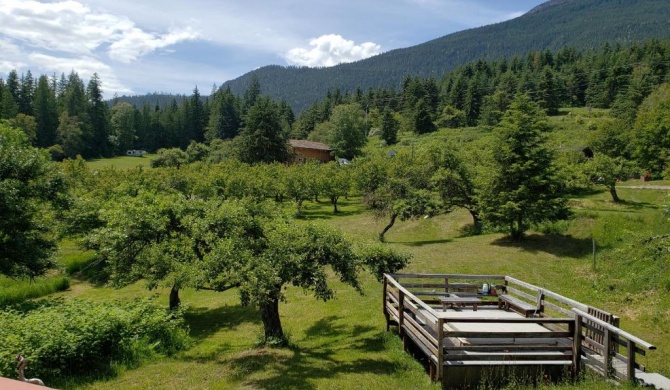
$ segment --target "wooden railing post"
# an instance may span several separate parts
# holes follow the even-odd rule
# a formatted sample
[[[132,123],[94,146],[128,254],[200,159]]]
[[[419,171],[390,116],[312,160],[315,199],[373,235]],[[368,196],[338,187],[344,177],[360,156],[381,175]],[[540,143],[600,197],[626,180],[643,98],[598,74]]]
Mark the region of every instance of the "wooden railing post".
[[[604,351],[603,355],[604,361],[604,367],[605,377],[608,378],[611,376],[612,372],[611,348],[612,347],[611,340],[611,334],[609,328],[604,328],[603,331],[604,335],[603,336],[603,345]]]
[[[437,333],[437,344],[438,342],[437,349],[438,353],[437,358],[437,380],[442,380],[444,372],[444,350],[443,346],[444,338],[444,319],[438,318],[437,326],[438,324]]]
[[[403,335],[402,328],[402,327],[404,323],[404,306],[405,294],[403,290],[404,289],[399,289],[398,292],[398,296],[399,300],[398,305],[398,331],[399,335]]]
[[[581,368],[582,340],[582,318],[579,314],[575,314],[573,329],[573,362],[572,373],[573,379],[577,379],[579,377]]]
[[[390,323],[390,315],[387,310],[386,306],[388,298],[387,296],[388,280],[388,276],[384,273],[383,280],[383,287],[382,306],[383,314],[386,320],[386,329],[387,333],[389,331]]]
[[[635,370],[636,362],[635,364],[636,349],[636,345],[632,340],[627,340],[627,356],[628,354],[627,371],[628,378],[632,383],[636,382],[635,374]]]

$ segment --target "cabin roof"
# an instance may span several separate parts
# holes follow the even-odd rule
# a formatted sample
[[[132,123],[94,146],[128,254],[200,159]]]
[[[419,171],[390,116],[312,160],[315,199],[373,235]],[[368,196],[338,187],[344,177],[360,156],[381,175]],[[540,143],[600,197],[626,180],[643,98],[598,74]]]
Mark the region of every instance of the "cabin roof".
[[[317,150],[331,151],[332,150],[330,146],[322,143],[304,140],[300,140],[290,139],[289,144],[294,148],[312,149]]]

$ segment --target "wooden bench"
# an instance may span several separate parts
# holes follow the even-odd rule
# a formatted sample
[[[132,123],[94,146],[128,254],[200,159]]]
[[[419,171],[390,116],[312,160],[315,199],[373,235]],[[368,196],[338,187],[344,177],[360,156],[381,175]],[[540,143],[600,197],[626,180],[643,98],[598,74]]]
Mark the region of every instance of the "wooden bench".
[[[498,306],[501,310],[503,308],[507,310],[514,308],[518,312],[528,318],[534,317],[537,315],[541,316],[544,308],[542,302],[544,295],[542,290],[538,290],[536,305],[530,303],[513,296],[506,294],[498,296]]]

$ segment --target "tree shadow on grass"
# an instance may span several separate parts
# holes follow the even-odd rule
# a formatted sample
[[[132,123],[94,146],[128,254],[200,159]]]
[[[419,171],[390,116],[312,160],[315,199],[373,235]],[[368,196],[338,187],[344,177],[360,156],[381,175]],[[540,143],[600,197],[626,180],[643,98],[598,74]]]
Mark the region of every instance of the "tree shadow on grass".
[[[355,373],[391,374],[402,368],[396,362],[385,358],[365,358],[352,361],[339,358],[338,353],[344,349],[353,349],[374,352],[382,351],[385,347],[385,333],[374,327],[362,325],[352,325],[339,321],[341,318],[337,316],[329,316],[318,321],[306,330],[306,338],[319,338],[318,346],[309,348],[293,345],[283,351],[274,353],[269,349],[260,350],[255,353],[235,358],[229,363],[236,379],[244,381],[246,386],[263,389],[282,388],[316,389],[315,380],[335,378],[342,374]],[[254,373],[267,372],[262,378],[250,378]]]
[[[232,329],[244,323],[258,323],[260,320],[257,310],[251,307],[237,306],[224,306],[215,308],[195,307],[190,307],[185,311],[184,316],[185,321],[190,329],[190,336],[198,340],[205,339],[223,328]]]
[[[297,219],[308,220],[329,220],[334,218],[351,216],[360,214],[364,212],[364,210],[338,211],[338,213],[333,213],[332,209],[328,210],[323,210],[318,210],[313,211],[307,210],[303,210],[301,214]]]
[[[520,241],[515,241],[508,237],[504,237],[494,240],[491,244],[503,247],[518,248],[531,253],[536,253],[543,252],[555,255],[561,257],[566,257],[579,258],[592,253],[592,240],[589,238],[576,238],[569,236],[531,234],[526,236]]]
[[[448,243],[453,241],[453,239],[437,239],[433,240],[428,240],[406,241],[396,241],[386,240],[387,243],[399,244],[414,247],[420,247],[428,245],[441,244]]]

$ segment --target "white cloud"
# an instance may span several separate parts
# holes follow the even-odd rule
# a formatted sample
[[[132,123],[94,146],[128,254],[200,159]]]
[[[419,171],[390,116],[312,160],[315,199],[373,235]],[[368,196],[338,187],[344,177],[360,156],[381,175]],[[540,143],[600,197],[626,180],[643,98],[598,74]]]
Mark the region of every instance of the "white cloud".
[[[288,51],[284,56],[287,62],[292,65],[315,67],[327,67],[336,65],[340,63],[347,63],[365,59],[378,54],[381,52],[381,46],[372,42],[366,42],[356,45],[354,41],[344,39],[341,35],[333,34],[326,34],[308,41],[312,49],[298,48],[294,48]]]
[[[19,60],[21,51],[19,47],[12,43],[6,40],[0,39],[0,72],[4,72],[7,73],[13,69],[20,68],[26,64]]]
[[[79,55],[91,55],[109,45],[109,54],[112,59],[129,62],[154,51],[179,42],[198,38],[198,34],[190,29],[175,30],[165,34],[147,32],[136,26],[134,22],[126,17],[103,12],[95,12],[80,2],[72,0],[46,3],[33,0],[0,0],[0,24],[2,28],[0,35],[36,49],[60,52]]]
[[[111,44],[109,50],[110,57],[116,60],[127,63],[135,60],[139,57],[154,51],[177,43],[181,41],[198,39],[198,34],[189,28],[189,29],[174,31],[167,34],[159,35],[146,32],[138,28],[132,28],[124,33],[121,39]]]
[[[40,53],[33,53],[28,56],[29,62],[37,67],[37,70],[48,73],[57,69],[67,74],[74,69],[83,80],[88,80],[95,72],[99,75],[103,83],[102,88],[106,96],[110,96],[117,92],[119,95],[132,93],[132,90],[119,81],[115,73],[111,67],[95,58],[86,56],[72,58],[62,57],[58,57]]]

